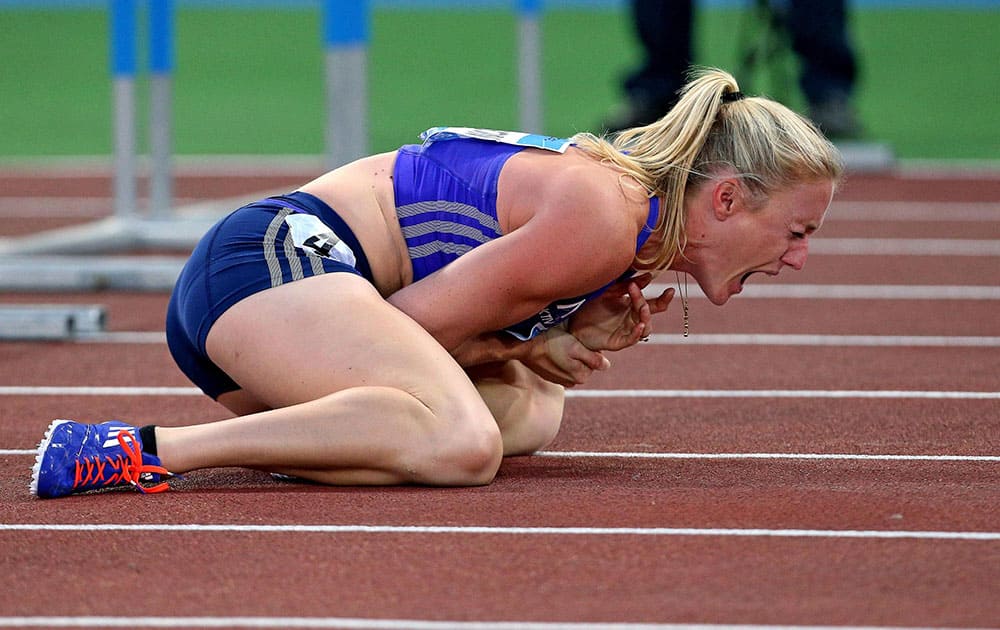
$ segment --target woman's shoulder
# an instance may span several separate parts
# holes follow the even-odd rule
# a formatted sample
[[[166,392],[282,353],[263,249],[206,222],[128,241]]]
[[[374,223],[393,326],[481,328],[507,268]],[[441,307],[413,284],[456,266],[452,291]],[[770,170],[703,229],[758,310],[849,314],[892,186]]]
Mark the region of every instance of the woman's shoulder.
[[[643,187],[627,174],[606,164],[578,149],[572,149],[561,155],[539,155],[540,152],[526,152],[525,159],[514,161],[508,191],[514,204],[529,208],[532,215],[540,211],[564,216],[567,220],[587,218],[588,223],[601,230],[636,232],[644,222],[648,209],[648,195]]]
[[[623,271],[633,261],[637,235],[648,214],[648,196],[619,172],[574,149],[562,155],[526,156],[515,163],[511,178],[502,184],[501,195],[508,210],[509,229],[513,230],[530,225],[534,226],[533,233],[545,235],[543,241],[569,259],[582,258],[573,264]]]

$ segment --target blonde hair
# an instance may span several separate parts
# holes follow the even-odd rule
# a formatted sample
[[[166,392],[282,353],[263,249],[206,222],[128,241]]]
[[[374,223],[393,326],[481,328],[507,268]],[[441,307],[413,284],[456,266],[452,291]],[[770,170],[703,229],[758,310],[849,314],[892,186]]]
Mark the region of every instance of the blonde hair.
[[[625,130],[610,139],[587,133],[576,134],[572,139],[579,147],[632,177],[647,189],[649,196],[660,196],[663,202],[656,230],[662,237],[663,247],[652,257],[636,260],[642,269],[665,269],[683,251],[686,241],[683,204],[689,186],[695,187],[723,170],[735,171],[745,184],[756,205],[762,205],[769,193],[808,181],[831,180],[836,185],[844,175],[843,159],[834,145],[826,139],[814,124],[781,104],[763,97],[742,97],[735,78],[723,70],[707,68],[693,71],[676,104],[664,117],[648,125]]]

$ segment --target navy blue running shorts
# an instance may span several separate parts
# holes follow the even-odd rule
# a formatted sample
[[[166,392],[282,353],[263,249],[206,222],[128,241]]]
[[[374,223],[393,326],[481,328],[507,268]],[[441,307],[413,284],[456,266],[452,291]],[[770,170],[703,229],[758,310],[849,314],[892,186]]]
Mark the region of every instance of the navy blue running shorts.
[[[370,266],[355,235],[335,212],[317,197],[302,192],[294,192],[287,195],[273,197],[244,206],[219,221],[202,237],[178,278],[168,306],[166,321],[167,343],[172,356],[184,374],[213,400],[223,393],[241,389],[234,381],[210,360],[205,350],[205,342],[212,325],[226,310],[239,301],[258,292],[300,279],[331,272],[348,272],[372,279]]]

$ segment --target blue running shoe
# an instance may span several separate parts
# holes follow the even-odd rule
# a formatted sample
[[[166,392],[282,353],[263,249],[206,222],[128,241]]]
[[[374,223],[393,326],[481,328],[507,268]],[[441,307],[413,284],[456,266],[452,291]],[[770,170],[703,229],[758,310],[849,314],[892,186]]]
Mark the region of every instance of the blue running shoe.
[[[173,476],[160,465],[159,458],[142,452],[137,428],[119,421],[111,421],[93,425],[67,420],[56,420],[51,424],[38,448],[32,475],[31,492],[41,498],[54,498],[94,489],[129,484],[144,493],[162,492],[168,489],[166,481],[150,487],[141,486],[140,481],[159,482],[161,476]]]

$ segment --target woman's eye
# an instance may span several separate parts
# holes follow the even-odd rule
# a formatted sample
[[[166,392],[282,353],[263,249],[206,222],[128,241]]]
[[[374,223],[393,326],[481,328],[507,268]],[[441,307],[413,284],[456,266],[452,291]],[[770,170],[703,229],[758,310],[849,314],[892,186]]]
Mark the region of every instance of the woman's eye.
[[[796,239],[804,239],[805,237],[806,236],[804,232],[793,232],[795,231],[791,232],[792,237]]]

